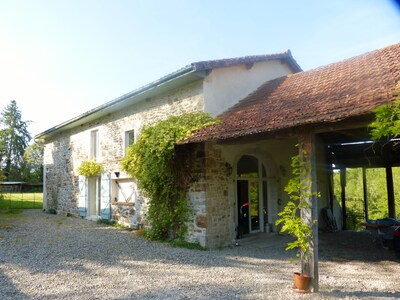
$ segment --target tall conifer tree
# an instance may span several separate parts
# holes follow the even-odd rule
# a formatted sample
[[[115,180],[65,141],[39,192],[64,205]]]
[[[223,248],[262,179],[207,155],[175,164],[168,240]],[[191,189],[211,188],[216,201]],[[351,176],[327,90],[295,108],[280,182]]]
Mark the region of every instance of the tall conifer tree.
[[[31,136],[28,130],[29,121],[22,121],[21,113],[17,106],[16,100],[11,100],[9,104],[2,110],[0,121],[0,166],[3,171],[7,181],[14,180],[20,180],[22,168],[24,163],[23,156],[25,150],[31,138]]]

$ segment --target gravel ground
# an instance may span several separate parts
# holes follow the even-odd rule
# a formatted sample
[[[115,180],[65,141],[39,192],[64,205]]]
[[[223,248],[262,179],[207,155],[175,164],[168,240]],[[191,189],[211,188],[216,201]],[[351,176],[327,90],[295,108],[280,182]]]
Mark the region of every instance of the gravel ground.
[[[47,214],[38,210],[27,210],[19,217],[5,220],[14,227],[0,226],[0,299],[209,299],[391,299],[400,298],[400,286],[399,281],[400,265],[393,252],[377,248],[372,243],[372,237],[367,233],[357,234],[350,232],[320,234],[320,293],[300,294],[292,290],[292,274],[298,265],[289,263],[292,253],[283,250],[288,237],[271,234],[265,234],[241,240],[241,246],[209,251],[191,250],[171,247],[167,244],[146,241],[137,237],[135,233],[98,224],[90,221]]]

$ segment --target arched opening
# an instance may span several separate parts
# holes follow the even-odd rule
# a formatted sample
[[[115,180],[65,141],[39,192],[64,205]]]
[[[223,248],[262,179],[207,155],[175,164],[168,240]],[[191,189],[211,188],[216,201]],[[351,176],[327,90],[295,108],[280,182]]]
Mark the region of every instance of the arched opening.
[[[264,165],[256,157],[249,155],[243,155],[240,159],[237,164],[236,184],[237,190],[237,232],[238,238],[246,234],[264,231],[264,224],[266,224],[268,220],[267,207],[267,188],[266,173]]]

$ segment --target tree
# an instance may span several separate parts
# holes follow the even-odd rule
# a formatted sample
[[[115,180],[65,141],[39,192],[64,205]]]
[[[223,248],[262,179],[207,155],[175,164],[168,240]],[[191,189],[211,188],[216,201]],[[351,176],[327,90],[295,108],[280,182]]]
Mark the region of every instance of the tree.
[[[362,168],[348,168],[346,171],[346,207],[347,213],[348,229],[353,230],[360,230],[364,228],[360,223],[365,222],[362,176]],[[385,218],[388,216],[387,197],[385,169],[381,168],[367,168],[366,173],[368,208],[368,213],[369,219],[374,220]],[[339,172],[334,172],[334,191],[336,199],[341,199],[341,191],[340,176]],[[393,174],[394,182],[399,182],[400,178],[400,167],[393,167]],[[395,199],[400,199],[400,189],[396,184],[394,189],[395,195]],[[396,218],[400,218],[400,201],[396,201]]]
[[[44,146],[43,141],[39,140],[34,143],[26,148],[23,156],[25,163],[25,173],[23,176],[23,180],[32,183],[37,183],[42,182],[43,176],[43,152]]]
[[[21,113],[17,106],[16,100],[11,100],[10,102],[2,112],[0,122],[0,165],[3,170],[7,180],[17,180],[21,178],[21,168],[24,162],[23,157],[24,152],[31,138],[27,128],[30,122],[28,121],[22,121],[21,117]]]

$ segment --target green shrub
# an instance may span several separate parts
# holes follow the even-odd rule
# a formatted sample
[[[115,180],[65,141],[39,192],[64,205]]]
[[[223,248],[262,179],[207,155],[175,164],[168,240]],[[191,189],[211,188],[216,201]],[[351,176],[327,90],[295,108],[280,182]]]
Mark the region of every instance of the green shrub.
[[[364,227],[360,224],[365,221],[363,212],[360,212],[355,209],[353,209],[349,207],[347,207],[346,210],[346,217],[347,217],[346,221],[347,229],[350,230],[357,231],[361,231]]]
[[[103,170],[103,168],[101,164],[95,161],[91,160],[87,160],[82,162],[78,169],[78,174],[83,176],[88,177],[95,176],[101,174]]]

